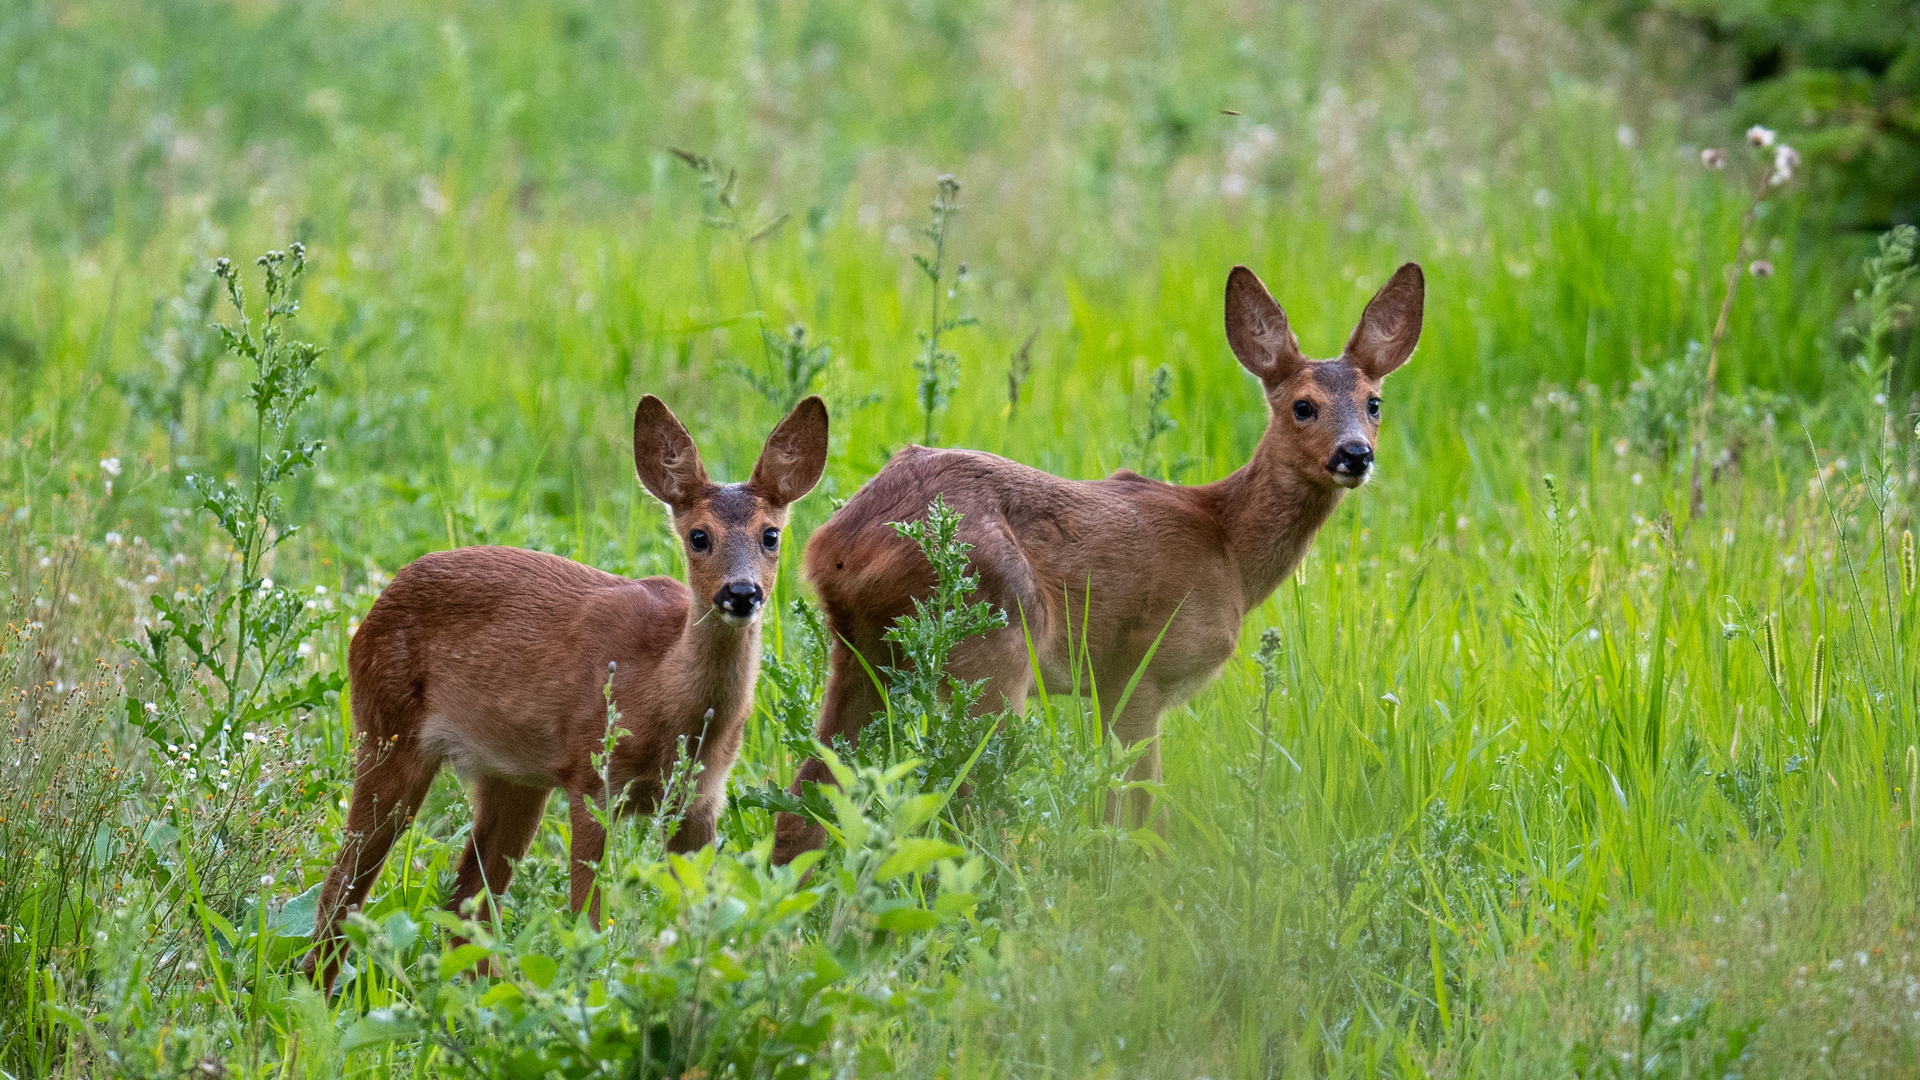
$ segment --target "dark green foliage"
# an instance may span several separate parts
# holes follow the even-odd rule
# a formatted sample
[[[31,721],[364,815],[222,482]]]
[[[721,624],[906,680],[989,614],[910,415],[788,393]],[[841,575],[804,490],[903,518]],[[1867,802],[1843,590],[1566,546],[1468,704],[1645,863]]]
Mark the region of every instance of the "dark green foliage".
[[[1831,204],[1834,221],[1843,229],[1880,231],[1893,224],[1920,222],[1920,2],[1900,0],[1582,0],[1630,39],[1640,33],[1659,35],[1688,26],[1706,40],[1708,63],[1727,67],[1739,86],[1731,107],[1738,124],[1760,123],[1777,130],[1816,165],[1814,181]]]

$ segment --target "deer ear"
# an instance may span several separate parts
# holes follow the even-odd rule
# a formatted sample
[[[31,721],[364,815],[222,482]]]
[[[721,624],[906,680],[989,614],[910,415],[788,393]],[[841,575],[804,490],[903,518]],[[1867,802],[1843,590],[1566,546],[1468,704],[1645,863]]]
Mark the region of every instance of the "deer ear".
[[[1423,324],[1424,294],[1424,275],[1418,264],[1410,262],[1400,267],[1388,282],[1370,301],[1346,346],[1345,355],[1372,380],[1377,381],[1398,368],[1408,359],[1418,342]]]
[[[1305,361],[1285,314],[1256,275],[1244,265],[1236,265],[1229,274],[1225,297],[1225,324],[1228,341],[1236,357],[1245,368],[1268,384],[1284,380],[1298,370]]]
[[[690,506],[712,486],[692,439],[684,427],[661,400],[651,394],[644,396],[636,411],[634,429],[634,456],[638,478],[646,490],[678,513]]]
[[[801,402],[771,433],[751,477],[750,484],[754,491],[776,506],[785,506],[807,494],[820,480],[826,463],[829,441],[829,419],[827,410],[820,396],[810,396]]]

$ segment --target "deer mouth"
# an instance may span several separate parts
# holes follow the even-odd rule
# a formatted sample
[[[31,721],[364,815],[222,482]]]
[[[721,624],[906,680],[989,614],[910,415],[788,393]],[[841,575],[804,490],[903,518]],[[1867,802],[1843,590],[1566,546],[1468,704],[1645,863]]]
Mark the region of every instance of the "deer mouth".
[[[726,606],[716,605],[713,610],[723,624],[735,628],[743,628],[751,626],[758,622],[762,611],[762,606],[756,603],[742,612]]]
[[[1328,470],[1335,485],[1345,489],[1355,489],[1367,483],[1371,476],[1372,468],[1356,471],[1340,466],[1328,466]]]

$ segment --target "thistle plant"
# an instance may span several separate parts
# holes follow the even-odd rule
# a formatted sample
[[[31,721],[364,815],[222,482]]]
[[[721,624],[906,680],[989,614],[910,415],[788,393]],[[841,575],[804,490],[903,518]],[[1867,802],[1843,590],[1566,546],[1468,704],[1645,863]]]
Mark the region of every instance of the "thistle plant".
[[[763,397],[783,413],[790,411],[811,392],[814,381],[829,366],[832,354],[829,347],[809,339],[807,327],[795,322],[783,336],[765,335],[774,362],[772,375],[761,375],[742,365],[736,367],[737,373]]]
[[[749,220],[739,205],[737,169],[725,166],[713,158],[670,146],[669,152],[697,173],[703,196],[703,223],[709,228],[732,235],[737,241],[760,335],[768,385],[777,377],[776,351],[781,340],[768,326],[754,268],[753,248],[777,233],[790,217],[784,211],[757,225]],[[796,402],[808,392],[803,388],[792,392],[791,401]],[[793,388],[793,381],[790,377],[780,392],[783,396]],[[765,395],[761,382],[749,375],[749,381]]]
[[[1002,718],[999,714],[974,715],[987,687],[984,680],[961,680],[946,669],[951,652],[965,639],[1007,627],[1007,613],[986,602],[971,599],[979,585],[967,555],[972,546],[957,538],[962,515],[937,495],[922,520],[890,523],[898,534],[914,542],[935,571],[936,587],[931,595],[915,599],[912,613],[897,620],[883,635],[901,661],[884,669],[888,687],[887,713],[861,736],[859,760],[880,764],[911,756],[918,759],[923,791],[956,784],[976,765]],[[980,772],[982,784],[1008,770],[993,767]]]
[[[1790,183],[1800,163],[1800,155],[1789,145],[1777,142],[1775,131],[1756,125],[1745,134],[1753,164],[1750,174],[1751,197],[1736,234],[1732,260],[1726,271],[1722,301],[1709,344],[1699,406],[1691,436],[1690,497],[1690,516],[1696,518],[1704,511],[1702,459],[1714,401],[1720,347],[1728,329],[1730,317],[1742,271],[1741,260],[1761,206],[1772,189]],[[1702,164],[1713,170],[1725,169],[1729,161],[1726,150],[1711,147],[1701,153]],[[1774,269],[1769,261],[1755,258],[1745,269],[1758,279],[1770,276]]]
[[[264,271],[265,305],[257,328],[248,316],[240,270],[224,257],[213,268],[238,318],[216,327],[225,348],[250,360],[256,374],[248,390],[253,413],[251,453],[240,463],[240,482],[211,474],[190,474],[185,484],[232,544],[223,576],[191,592],[150,598],[158,617],[143,639],[126,643],[152,672],[157,695],[146,701],[128,697],[128,718],[158,746],[166,746],[176,728],[184,727],[190,700],[204,708],[203,730],[179,740],[212,752],[224,751],[232,733],[320,703],[343,685],[339,673],[314,672],[299,680],[311,636],[330,613],[331,604],[276,582],[265,572],[270,553],[300,531],[286,516],[280,489],[311,466],[324,444],[291,437],[290,429],[297,411],[314,394],[313,369],[322,351],[317,345],[288,338],[288,325],[299,312],[298,284],[306,268],[304,246],[296,242],[285,251],[270,251],[255,261]]]
[[[1166,407],[1172,396],[1173,373],[1170,367],[1163,364],[1156,368],[1150,378],[1146,418],[1143,426],[1135,430],[1133,438],[1122,456],[1133,468],[1143,473],[1155,471],[1162,480],[1175,480],[1191,464],[1183,457],[1169,465],[1163,450],[1158,449],[1159,440],[1179,426]],[[1157,469],[1152,468],[1157,460]]]
[[[1028,335],[1019,348],[1010,355],[1007,381],[1008,391],[1007,417],[1011,419],[1016,412],[1020,403],[1022,389],[1031,374],[1031,350],[1039,334],[1038,327]]]
[[[1896,446],[1893,395],[1893,358],[1887,347],[1888,336],[1912,314],[1911,287],[1920,266],[1916,266],[1916,246],[1920,241],[1920,230],[1903,223],[1879,237],[1876,253],[1865,261],[1863,268],[1866,284],[1854,291],[1854,299],[1863,314],[1862,324],[1851,331],[1861,347],[1852,365],[1881,412],[1881,448],[1884,469],[1891,475]]]
[[[966,263],[960,262],[951,275],[947,272],[946,257],[954,217],[959,213],[959,181],[950,174],[942,174],[937,180],[936,196],[931,206],[932,217],[923,234],[933,246],[930,254],[915,253],[912,258],[931,285],[931,302],[927,329],[917,332],[921,347],[913,366],[919,377],[917,398],[923,413],[923,445],[936,445],[935,416],[945,408],[959,383],[958,355],[941,347],[942,336],[953,330],[976,322],[968,315],[943,314],[943,300],[957,300],[958,287],[967,277]]]

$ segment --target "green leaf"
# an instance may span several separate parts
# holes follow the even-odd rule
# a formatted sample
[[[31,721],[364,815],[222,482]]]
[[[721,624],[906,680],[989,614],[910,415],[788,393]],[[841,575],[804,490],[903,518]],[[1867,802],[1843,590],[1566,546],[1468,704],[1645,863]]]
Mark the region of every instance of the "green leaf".
[[[895,831],[902,834],[911,833],[930,820],[938,813],[946,800],[942,794],[928,793],[913,797],[901,804],[895,815]]]
[[[229,921],[217,912],[203,905],[203,915],[219,939],[220,944],[223,948],[230,949],[237,947],[244,938]]]
[[[396,952],[403,952],[418,939],[418,926],[405,911],[396,911],[385,920],[384,927],[385,934]]]
[[[822,895],[816,890],[805,890],[781,900],[774,910],[774,920],[780,921],[805,912],[817,905]]]
[[[1158,832],[1148,828],[1132,830],[1128,835],[1130,841],[1148,851],[1164,858],[1172,856],[1172,851],[1166,840]]]
[[[538,988],[545,989],[553,982],[558,970],[558,963],[550,957],[540,954],[529,954],[519,958],[518,965],[523,975]]]
[[[278,936],[304,938],[310,937],[316,924],[319,895],[324,883],[316,882],[312,887],[288,900],[270,915],[268,928],[271,933]]]
[[[520,1000],[525,996],[516,984],[509,982],[499,982],[484,993],[479,1000],[480,1007],[491,1008],[509,1000]]]
[[[395,1040],[410,1038],[414,1033],[414,1026],[392,1008],[379,1008],[371,1011],[351,1026],[343,1036],[339,1048],[343,1052],[349,1053],[359,1049],[384,1044]]]
[[[935,901],[933,909],[936,914],[944,918],[950,918],[966,914],[978,904],[978,898],[976,894],[969,892],[942,892]]]
[[[933,911],[916,907],[903,907],[884,912],[878,917],[877,924],[881,929],[896,933],[909,933],[929,929],[938,926],[941,920]]]
[[[443,955],[440,962],[441,978],[451,978],[468,970],[490,955],[491,951],[485,947],[474,943],[465,943]]]
[[[906,838],[899,841],[897,850],[882,863],[876,874],[876,881],[886,882],[907,874],[923,873],[940,859],[957,858],[965,856],[965,849],[948,842],[926,838]]]

